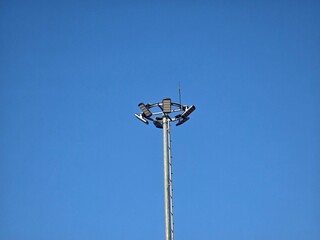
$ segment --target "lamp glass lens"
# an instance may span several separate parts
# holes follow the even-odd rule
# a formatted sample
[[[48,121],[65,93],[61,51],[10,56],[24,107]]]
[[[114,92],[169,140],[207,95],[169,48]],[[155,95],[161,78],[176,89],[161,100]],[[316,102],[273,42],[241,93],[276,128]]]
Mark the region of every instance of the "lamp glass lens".
[[[171,111],[171,99],[169,98],[165,99],[163,99],[162,106],[163,108],[163,112],[166,113],[170,113]]]

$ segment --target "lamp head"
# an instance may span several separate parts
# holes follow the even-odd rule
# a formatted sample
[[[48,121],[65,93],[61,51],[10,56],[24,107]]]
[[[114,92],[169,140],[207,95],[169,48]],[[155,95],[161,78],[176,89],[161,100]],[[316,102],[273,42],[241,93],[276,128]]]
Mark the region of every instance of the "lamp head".
[[[134,114],[136,118],[137,118],[144,123],[148,125],[149,123],[146,119],[145,120],[141,114],[140,115],[136,114]]]
[[[162,107],[163,113],[171,113],[171,100],[170,98],[167,98],[163,99],[162,103]]]
[[[156,121],[153,121],[154,125],[158,128],[163,128],[163,126],[160,122]]]
[[[186,118],[195,110],[195,106],[193,105],[192,105],[188,108],[186,108],[186,109],[181,115],[182,118]]]
[[[188,117],[184,118],[176,124],[176,126],[180,126],[181,125],[190,119],[191,118]]]
[[[139,107],[142,111],[144,116],[146,117],[150,117],[152,114],[148,108],[144,103],[139,103],[138,105]]]

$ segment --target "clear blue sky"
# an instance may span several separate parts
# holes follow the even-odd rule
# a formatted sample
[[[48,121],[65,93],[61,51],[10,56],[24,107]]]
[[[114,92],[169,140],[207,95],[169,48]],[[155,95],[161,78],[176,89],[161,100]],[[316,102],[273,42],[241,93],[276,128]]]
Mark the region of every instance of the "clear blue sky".
[[[164,240],[163,217],[162,130],[142,124],[134,118],[139,102],[157,102],[168,96],[178,102],[178,82],[181,81],[183,103],[197,107],[190,121],[179,127],[172,127],[174,174],[175,240],[287,240],[320,240],[320,2],[308,0],[293,1],[39,1],[2,0],[0,6],[0,240]]]

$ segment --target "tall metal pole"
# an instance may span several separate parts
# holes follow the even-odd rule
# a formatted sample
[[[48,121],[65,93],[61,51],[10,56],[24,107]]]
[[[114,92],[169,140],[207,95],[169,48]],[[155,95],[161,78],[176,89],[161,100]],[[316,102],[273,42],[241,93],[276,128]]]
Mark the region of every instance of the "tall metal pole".
[[[165,229],[165,240],[174,240],[174,228],[172,194],[172,167],[170,131],[170,122],[178,122],[175,126],[179,126],[189,120],[189,116],[195,109],[194,105],[189,106],[185,105],[181,105],[181,101],[180,86],[179,87],[179,97],[180,103],[173,103],[170,98],[165,98],[161,102],[150,104],[139,103],[138,107],[143,111],[138,114],[134,114],[139,120],[148,125],[151,120],[155,126],[163,129],[163,146],[164,158],[163,162],[164,166],[164,207]],[[155,107],[159,107],[161,110],[161,112],[153,112],[149,109],[153,109]],[[169,115],[175,114],[175,117]],[[179,112],[181,114],[176,114]]]
[[[163,116],[163,140],[164,160],[164,206],[165,212],[164,211],[165,220],[165,240],[172,240],[171,237],[171,220],[170,211],[171,207],[170,197],[170,193],[169,172],[169,153],[168,132],[168,124],[170,124],[169,120],[168,120],[167,116]]]

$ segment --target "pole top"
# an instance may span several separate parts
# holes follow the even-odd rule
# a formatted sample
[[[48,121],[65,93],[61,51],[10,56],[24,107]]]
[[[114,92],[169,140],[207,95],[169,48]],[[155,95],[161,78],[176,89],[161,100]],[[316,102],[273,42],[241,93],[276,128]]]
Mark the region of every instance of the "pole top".
[[[175,103],[171,101],[171,98],[165,98],[160,102],[149,104],[139,103],[138,106],[142,111],[138,114],[134,115],[141,121],[146,124],[149,124],[148,120],[153,122],[157,128],[162,128],[163,118],[165,118],[172,122],[177,122],[176,126],[182,125],[184,123],[189,120],[189,115],[197,108],[193,105],[189,106],[187,105],[183,105],[180,103]]]

